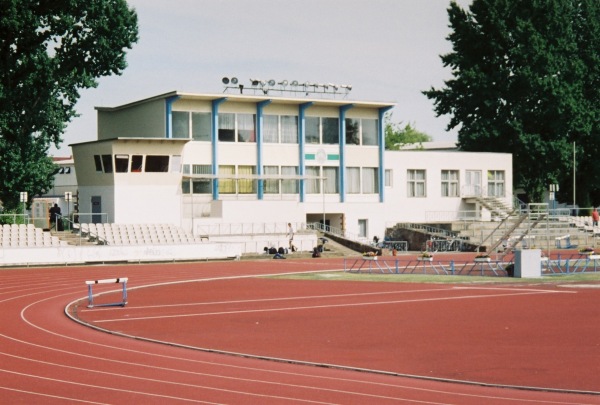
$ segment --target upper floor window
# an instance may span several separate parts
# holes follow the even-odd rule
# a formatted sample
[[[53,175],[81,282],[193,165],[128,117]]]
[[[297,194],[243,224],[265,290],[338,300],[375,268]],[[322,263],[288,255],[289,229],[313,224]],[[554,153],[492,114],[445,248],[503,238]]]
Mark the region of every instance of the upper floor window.
[[[459,197],[459,170],[442,170],[441,175],[441,197]]]
[[[363,194],[373,194],[379,192],[378,168],[372,168],[366,167],[362,169],[363,174],[362,177],[362,183],[363,181],[362,188]]]
[[[377,119],[361,119],[361,132],[362,136],[361,137],[363,145],[379,145],[377,133],[378,121]]]
[[[425,170],[413,169],[408,169],[407,172],[407,193],[408,197],[426,197],[426,174]]]
[[[360,145],[360,120],[347,118],[345,121],[346,139],[346,145]]]
[[[505,197],[505,172],[496,170],[488,170],[488,178],[487,191],[489,197]]]

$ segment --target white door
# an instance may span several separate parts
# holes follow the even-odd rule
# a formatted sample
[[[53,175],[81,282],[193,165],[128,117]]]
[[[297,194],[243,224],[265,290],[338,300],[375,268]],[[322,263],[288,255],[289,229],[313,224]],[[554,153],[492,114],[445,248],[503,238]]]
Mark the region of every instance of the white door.
[[[467,196],[482,196],[482,189],[481,185],[482,177],[482,172],[478,170],[467,170],[465,174],[465,183],[464,194]]]

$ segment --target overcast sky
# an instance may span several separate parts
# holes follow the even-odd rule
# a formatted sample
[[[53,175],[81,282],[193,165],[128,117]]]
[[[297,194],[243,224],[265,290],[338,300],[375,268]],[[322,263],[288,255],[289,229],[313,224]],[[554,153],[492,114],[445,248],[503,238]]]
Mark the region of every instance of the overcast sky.
[[[411,124],[437,141],[456,141],[456,132],[446,132],[448,117],[436,118],[432,103],[421,92],[433,86],[439,89],[450,76],[449,69],[444,69],[439,56],[452,50],[446,38],[449,33],[447,10],[450,0],[128,0],[138,13],[140,39],[127,54],[128,66],[122,75],[101,78],[97,89],[83,90],[76,109],[80,115],[68,127],[59,150],[52,148],[50,152],[58,157],[71,155],[69,144],[96,140],[96,106],[111,107],[172,91],[219,94],[223,92],[222,77],[237,77],[242,84],[249,85],[249,78],[344,84],[353,85],[347,100],[395,102],[392,121]],[[457,0],[465,8],[471,0]]]

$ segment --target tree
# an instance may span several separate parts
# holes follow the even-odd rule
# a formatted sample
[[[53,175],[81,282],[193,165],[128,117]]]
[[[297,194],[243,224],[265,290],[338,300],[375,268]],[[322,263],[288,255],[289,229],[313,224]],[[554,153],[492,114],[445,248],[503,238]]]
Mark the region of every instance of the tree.
[[[79,90],[97,86],[97,78],[122,72],[126,66],[125,51],[138,39],[137,16],[134,10],[129,8],[125,0],[0,0],[0,106],[0,198],[4,207],[10,209],[19,205],[19,192],[27,191],[30,199],[34,196],[42,194],[51,187],[55,166],[47,154],[51,144],[58,146],[66,125],[76,116],[75,105],[80,96]]]
[[[474,0],[467,13],[452,1],[448,10],[451,32],[448,38],[453,44],[452,52],[441,56],[444,66],[452,69],[453,78],[445,82],[445,88],[423,91],[427,97],[434,100],[437,116],[447,114],[452,117],[447,129],[458,127],[458,145],[462,150],[508,152],[513,154],[515,186],[523,187],[532,199],[539,201],[549,184],[560,183],[560,198],[569,202],[569,191],[572,187],[573,143],[577,149],[577,202],[598,204],[600,196],[600,161],[595,156],[600,146],[600,3],[596,0]]]
[[[385,150],[399,150],[403,145],[420,143],[424,142],[428,142],[432,140],[430,136],[413,128],[410,124],[406,124],[403,128],[400,123],[395,123],[391,121],[391,113],[385,116]]]

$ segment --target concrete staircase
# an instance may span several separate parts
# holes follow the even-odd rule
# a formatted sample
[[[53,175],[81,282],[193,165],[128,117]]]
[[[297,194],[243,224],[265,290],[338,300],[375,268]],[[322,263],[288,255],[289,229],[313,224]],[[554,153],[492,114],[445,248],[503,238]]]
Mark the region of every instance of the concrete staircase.
[[[80,237],[80,233],[75,233],[72,231],[61,231],[51,230],[51,235],[60,238],[58,239],[65,242],[71,246],[93,246],[98,244],[96,242],[90,241],[84,237]]]

